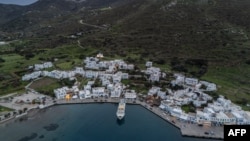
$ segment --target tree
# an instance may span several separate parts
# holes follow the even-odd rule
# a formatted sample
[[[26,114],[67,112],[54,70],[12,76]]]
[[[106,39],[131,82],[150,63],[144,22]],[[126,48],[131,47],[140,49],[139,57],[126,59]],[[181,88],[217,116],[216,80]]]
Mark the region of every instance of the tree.
[[[21,114],[24,112],[22,110],[18,110],[18,113]]]
[[[2,58],[0,58],[0,63],[2,63],[6,61]]]
[[[27,112],[25,111],[29,110],[25,107],[23,110],[23,112]]]

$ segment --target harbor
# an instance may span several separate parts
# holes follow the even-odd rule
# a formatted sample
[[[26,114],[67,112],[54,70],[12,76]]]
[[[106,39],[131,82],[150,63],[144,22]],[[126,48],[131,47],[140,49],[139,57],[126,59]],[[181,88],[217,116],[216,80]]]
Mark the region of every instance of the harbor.
[[[223,126],[200,126],[197,124],[190,123],[181,121],[172,116],[159,108],[160,107],[153,106],[143,101],[141,101],[137,99],[131,100],[133,99],[128,99],[130,100],[126,100],[126,104],[135,105],[141,106],[158,116],[174,126],[180,130],[182,136],[188,136],[190,137],[205,138],[217,139],[222,140],[223,138]],[[71,100],[63,99],[58,99],[53,101],[52,99],[47,101],[44,106],[33,106],[29,108],[26,112],[20,115],[13,116],[5,120],[1,120],[1,124],[7,123],[20,118],[25,117],[32,117],[39,113],[39,109],[45,109],[53,106],[60,105],[84,104],[107,103],[110,103],[119,104],[120,100],[120,98],[100,97],[96,98],[82,99],[69,99]],[[116,111],[114,111],[114,115],[116,115]]]
[[[222,140],[223,138],[224,133],[223,130],[223,126],[200,126],[197,124],[188,123],[180,121],[168,114],[163,111],[158,107],[152,107],[148,104],[144,102],[137,100],[127,100],[126,103],[127,104],[139,105],[150,111],[161,118],[170,123],[174,126],[180,130],[182,136],[196,137],[201,138],[208,138]],[[114,98],[96,98],[92,99],[85,99],[81,100],[77,99],[73,100],[57,100],[55,104],[56,105],[75,104],[82,104],[101,103],[119,103],[120,99]]]
[[[90,104],[68,104],[53,106],[38,110],[36,109],[29,112],[28,115],[15,120],[3,125],[0,125],[0,140],[17,141],[23,139],[22,141],[27,137],[31,137],[31,135],[38,135],[31,141],[51,141],[56,139],[57,141],[82,140],[101,141],[99,140],[116,141],[119,137],[119,141],[139,141],[137,140],[150,141],[154,140],[161,141],[165,141],[170,139],[172,141],[216,141],[216,139],[210,139],[191,137],[182,136],[179,129],[173,126],[169,123],[155,115],[140,105],[126,104],[126,115],[121,121],[116,117],[117,103],[92,103]]]

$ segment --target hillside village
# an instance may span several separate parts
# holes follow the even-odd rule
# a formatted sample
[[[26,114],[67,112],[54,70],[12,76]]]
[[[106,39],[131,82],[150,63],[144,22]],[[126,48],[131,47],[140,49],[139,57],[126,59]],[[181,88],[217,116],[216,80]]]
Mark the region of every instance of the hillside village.
[[[241,110],[241,107],[234,104],[229,100],[222,96],[220,96],[215,98],[206,93],[212,92],[217,90],[216,84],[187,77],[181,74],[174,74],[171,84],[172,88],[163,88],[153,85],[156,81],[158,83],[166,77],[166,73],[162,72],[160,68],[153,67],[153,63],[149,61],[145,63],[146,70],[142,70],[138,73],[143,75],[133,75],[129,72],[134,71],[135,67],[133,64],[128,64],[122,60],[103,61],[103,55],[98,53],[97,57],[87,57],[83,62],[85,67],[77,67],[73,70],[69,71],[56,70],[50,71],[42,70],[53,66],[53,62],[46,62],[42,64],[36,64],[28,68],[33,68],[33,72],[29,74],[25,74],[22,78],[23,81],[31,81],[41,77],[49,77],[57,79],[65,79],[76,80],[75,85],[71,87],[65,86],[61,88],[54,89],[54,93],[57,100],[68,99],[66,100],[77,99],[88,99],[101,97],[120,98],[122,97],[135,102],[139,99],[145,101],[153,106],[158,106],[164,112],[172,116],[181,121],[203,125],[218,126],[226,124],[250,124],[250,112]],[[148,82],[153,86],[148,90],[147,94],[142,94],[133,89],[130,89],[129,84],[122,83],[123,80],[128,80],[135,76],[140,77],[145,77]],[[80,88],[75,75],[79,75],[82,77],[90,79],[87,84]],[[184,111],[183,107],[193,108],[192,112],[190,111]],[[157,105],[154,101],[158,101]]]

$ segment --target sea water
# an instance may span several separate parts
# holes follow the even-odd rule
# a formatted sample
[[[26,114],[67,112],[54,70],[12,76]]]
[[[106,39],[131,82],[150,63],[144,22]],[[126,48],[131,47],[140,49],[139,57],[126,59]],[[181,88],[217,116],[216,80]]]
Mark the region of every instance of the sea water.
[[[211,139],[206,139],[186,137],[181,136],[180,130],[151,112],[140,106],[136,105],[126,105],[126,114],[123,120],[118,120],[116,116],[117,104],[78,104],[74,105],[64,105],[56,106],[44,109],[35,116],[27,119],[20,119],[0,126],[0,141],[214,141]]]

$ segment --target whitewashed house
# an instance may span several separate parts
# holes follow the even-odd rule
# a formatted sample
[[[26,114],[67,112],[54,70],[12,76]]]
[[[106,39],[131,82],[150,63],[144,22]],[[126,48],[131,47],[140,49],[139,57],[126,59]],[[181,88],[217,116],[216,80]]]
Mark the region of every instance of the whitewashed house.
[[[171,111],[175,108],[171,106],[173,106],[173,101],[169,99],[166,100],[162,100],[161,102],[161,106],[160,104],[159,108],[169,113],[171,113]]]
[[[50,76],[48,76],[54,78],[59,79],[64,78],[61,76],[63,76],[61,72],[62,71],[54,70],[50,72]]]
[[[114,84],[110,83],[112,84],[108,84],[107,87],[107,89],[111,91],[114,90]]]
[[[217,123],[224,124],[235,124],[236,120],[236,118],[234,117],[230,117],[223,112],[218,112],[220,113],[216,113],[215,117],[211,117],[210,120]]]
[[[199,79],[193,78],[185,78],[185,83],[188,85],[193,86],[197,85],[199,81],[197,80]]]
[[[161,88],[159,87],[153,87],[148,91],[148,95],[152,96],[153,95],[158,93],[158,90],[159,92]]]
[[[89,70],[90,71],[85,71],[85,77],[88,78],[97,78],[98,76],[98,72]]]
[[[74,71],[76,73],[74,74],[78,74],[84,76],[85,76],[85,72],[82,67],[76,67]]]
[[[23,76],[22,77],[22,81],[27,81],[39,78],[41,76],[42,72],[41,71],[38,71],[34,72],[30,74],[26,74]]]
[[[98,58],[103,58],[104,57],[102,53],[99,53],[95,56]]]
[[[162,72],[161,75],[162,78],[165,78],[166,77],[166,73],[164,72]]]
[[[41,70],[47,68],[49,68],[53,66],[52,62],[46,62],[42,64],[35,64],[34,66],[34,70]]]
[[[113,82],[114,83],[120,83],[121,82],[121,78],[122,78],[120,73],[118,73],[112,76]]]
[[[86,57],[84,61],[85,64],[89,62],[98,62],[100,60],[98,58],[92,57]]]
[[[96,81],[88,81],[87,84],[88,85],[92,86],[95,82]]]
[[[125,98],[128,99],[135,99],[137,96],[135,90],[126,90],[125,93]]]
[[[41,74],[41,76],[45,76],[44,77],[48,76],[50,72],[46,71],[42,71]]]
[[[102,86],[106,86],[110,84],[111,83],[110,80],[106,79],[101,79],[102,83]]]
[[[149,81],[154,82],[159,82],[160,81],[161,73],[159,72],[155,72],[151,74],[150,73]]]
[[[205,104],[207,103],[207,101],[195,100],[192,101],[192,102],[195,107],[200,107]]]
[[[132,64],[128,64],[127,67],[128,70],[134,70],[134,65]]]
[[[128,66],[125,62],[121,61],[123,62],[119,62],[119,69],[122,70],[127,70],[128,68]]]
[[[240,114],[242,113],[235,111],[230,112],[232,113],[232,114],[235,118],[235,120],[236,124],[240,125],[244,124],[244,117]]]
[[[112,65],[113,66],[109,66],[109,68],[105,71],[108,73],[113,73],[118,70],[117,69],[116,67]]]
[[[173,116],[179,118],[184,114],[182,110],[181,109],[176,107],[177,108],[173,108],[170,112],[171,116]]]
[[[73,85],[72,90],[74,93],[75,94],[79,94],[79,90],[78,86],[74,86]]]
[[[155,73],[154,72],[158,73],[156,72],[160,72],[160,68],[154,67],[149,67],[151,68],[147,68],[147,71],[146,69],[145,74],[149,74],[148,75]]]
[[[91,61],[85,64],[85,66],[86,69],[93,69],[98,70],[99,68],[99,64],[98,66],[97,62],[93,61]]]
[[[160,90],[157,92],[157,96],[158,96],[162,99],[166,99],[167,97],[166,96],[166,92]]]
[[[92,88],[91,85],[84,85],[84,90],[86,91],[87,90],[91,91]]]
[[[200,81],[200,84],[207,86],[206,87],[205,91],[216,91],[217,89],[216,84],[204,81]]]
[[[122,73],[121,78],[124,79],[128,79],[129,78],[129,74],[127,73]]]
[[[97,97],[104,96],[108,96],[106,92],[105,94],[105,87],[95,87],[93,88],[92,89],[92,96]]]
[[[147,61],[145,65],[147,67],[152,67],[153,63],[154,62],[148,61]]]
[[[53,63],[51,62],[45,62],[44,64],[43,62],[44,68],[48,68],[53,67]]]
[[[84,90],[80,90],[79,93],[79,98],[81,99],[85,99],[85,91]]]
[[[60,73],[61,75],[62,80],[63,79],[70,78],[69,73],[65,71],[61,71]]]
[[[123,89],[122,85],[118,83],[116,83],[113,90],[111,92],[110,97],[113,98],[119,98],[121,96]]]
[[[70,89],[67,87],[64,87],[56,89],[55,88],[54,93],[57,99],[64,99]]]
[[[183,85],[185,81],[185,76],[184,76],[180,74],[174,74],[174,76],[176,79],[171,81],[171,84],[174,85]]]
[[[107,61],[103,61],[99,62],[98,66],[99,64],[99,69],[108,69],[109,65]]]

